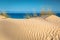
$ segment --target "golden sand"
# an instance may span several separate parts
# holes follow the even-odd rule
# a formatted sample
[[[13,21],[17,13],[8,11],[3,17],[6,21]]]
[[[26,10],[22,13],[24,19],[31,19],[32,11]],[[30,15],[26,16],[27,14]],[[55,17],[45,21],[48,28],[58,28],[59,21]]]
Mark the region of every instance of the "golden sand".
[[[13,40],[60,40],[60,28],[58,28],[58,26],[52,24],[47,21],[45,21],[45,20],[41,18],[38,20],[34,18],[28,19],[22,19],[24,20],[20,19],[14,19],[9,18],[5,19],[2,19],[0,22],[0,26],[1,24],[0,28],[1,26],[3,28],[3,32],[7,37],[12,39]]]
[[[0,14],[0,19],[2,19],[7,18],[5,17],[1,15]]]
[[[56,15],[52,15],[46,18],[47,21],[55,24],[56,25],[60,26],[60,17],[57,17]]]

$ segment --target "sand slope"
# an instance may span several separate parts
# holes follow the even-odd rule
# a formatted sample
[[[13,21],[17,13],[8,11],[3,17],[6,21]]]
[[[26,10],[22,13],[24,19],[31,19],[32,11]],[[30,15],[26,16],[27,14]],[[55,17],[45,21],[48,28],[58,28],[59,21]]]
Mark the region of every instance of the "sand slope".
[[[12,40],[12,39],[7,37],[7,36],[0,32],[0,40]]]
[[[46,18],[47,21],[55,24],[56,25],[60,26],[60,18],[55,15],[52,15]]]
[[[3,25],[0,27],[3,27],[3,31],[5,35],[13,40],[60,40],[60,28],[58,28],[58,26],[52,24],[46,21],[41,18],[42,19],[37,20],[33,18],[32,19],[28,19],[20,20],[8,19],[4,19],[1,21],[0,22],[1,24],[0,25]]]
[[[2,19],[7,18],[5,17],[1,15],[0,14],[0,19]]]

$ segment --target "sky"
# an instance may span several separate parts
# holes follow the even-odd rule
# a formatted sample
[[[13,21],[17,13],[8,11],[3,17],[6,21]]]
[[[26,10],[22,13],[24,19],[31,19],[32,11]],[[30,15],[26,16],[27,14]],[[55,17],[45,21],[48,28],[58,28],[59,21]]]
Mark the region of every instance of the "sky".
[[[27,12],[31,13],[36,12],[38,13],[41,12],[42,8],[43,9],[46,11],[48,11],[48,9],[49,9],[54,12],[60,13],[60,0],[0,0],[0,12],[5,11],[9,13],[29,13]]]

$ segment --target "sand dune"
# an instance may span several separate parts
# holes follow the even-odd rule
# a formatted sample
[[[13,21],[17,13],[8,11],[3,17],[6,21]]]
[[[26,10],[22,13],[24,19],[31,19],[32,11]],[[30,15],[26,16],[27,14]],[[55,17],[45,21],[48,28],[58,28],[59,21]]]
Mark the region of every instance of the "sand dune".
[[[5,17],[1,15],[0,14],[0,19],[2,18],[4,18],[2,19],[7,18]]]
[[[9,38],[2,33],[0,31],[0,40],[11,40],[13,39]]]
[[[1,22],[0,23],[0,40],[12,40],[12,39],[7,37],[3,31],[3,25],[2,27]],[[4,19],[0,19],[0,21],[1,21]]]
[[[60,17],[57,17],[56,15],[52,15],[46,18],[47,21],[55,24],[56,25],[60,26]]]
[[[4,19],[0,21],[0,25],[2,25],[0,27],[4,28],[3,29],[3,31],[5,35],[13,40],[60,40],[60,28],[58,28],[58,26],[52,24],[46,21],[41,18],[38,20],[37,20],[34,18],[21,20],[19,19],[20,20],[16,19],[11,19],[7,18],[9,19]]]

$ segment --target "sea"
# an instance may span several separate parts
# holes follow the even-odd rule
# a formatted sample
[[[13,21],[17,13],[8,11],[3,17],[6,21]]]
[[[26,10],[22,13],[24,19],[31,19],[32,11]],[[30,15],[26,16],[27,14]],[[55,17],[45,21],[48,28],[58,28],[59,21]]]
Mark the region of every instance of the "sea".
[[[22,19],[26,18],[26,13],[7,13],[7,14],[9,17],[10,18]],[[60,13],[56,13],[56,16],[60,17]],[[34,14],[35,13],[30,13],[27,15],[29,15],[33,16]],[[40,13],[36,13],[38,17],[39,15],[40,17]]]

